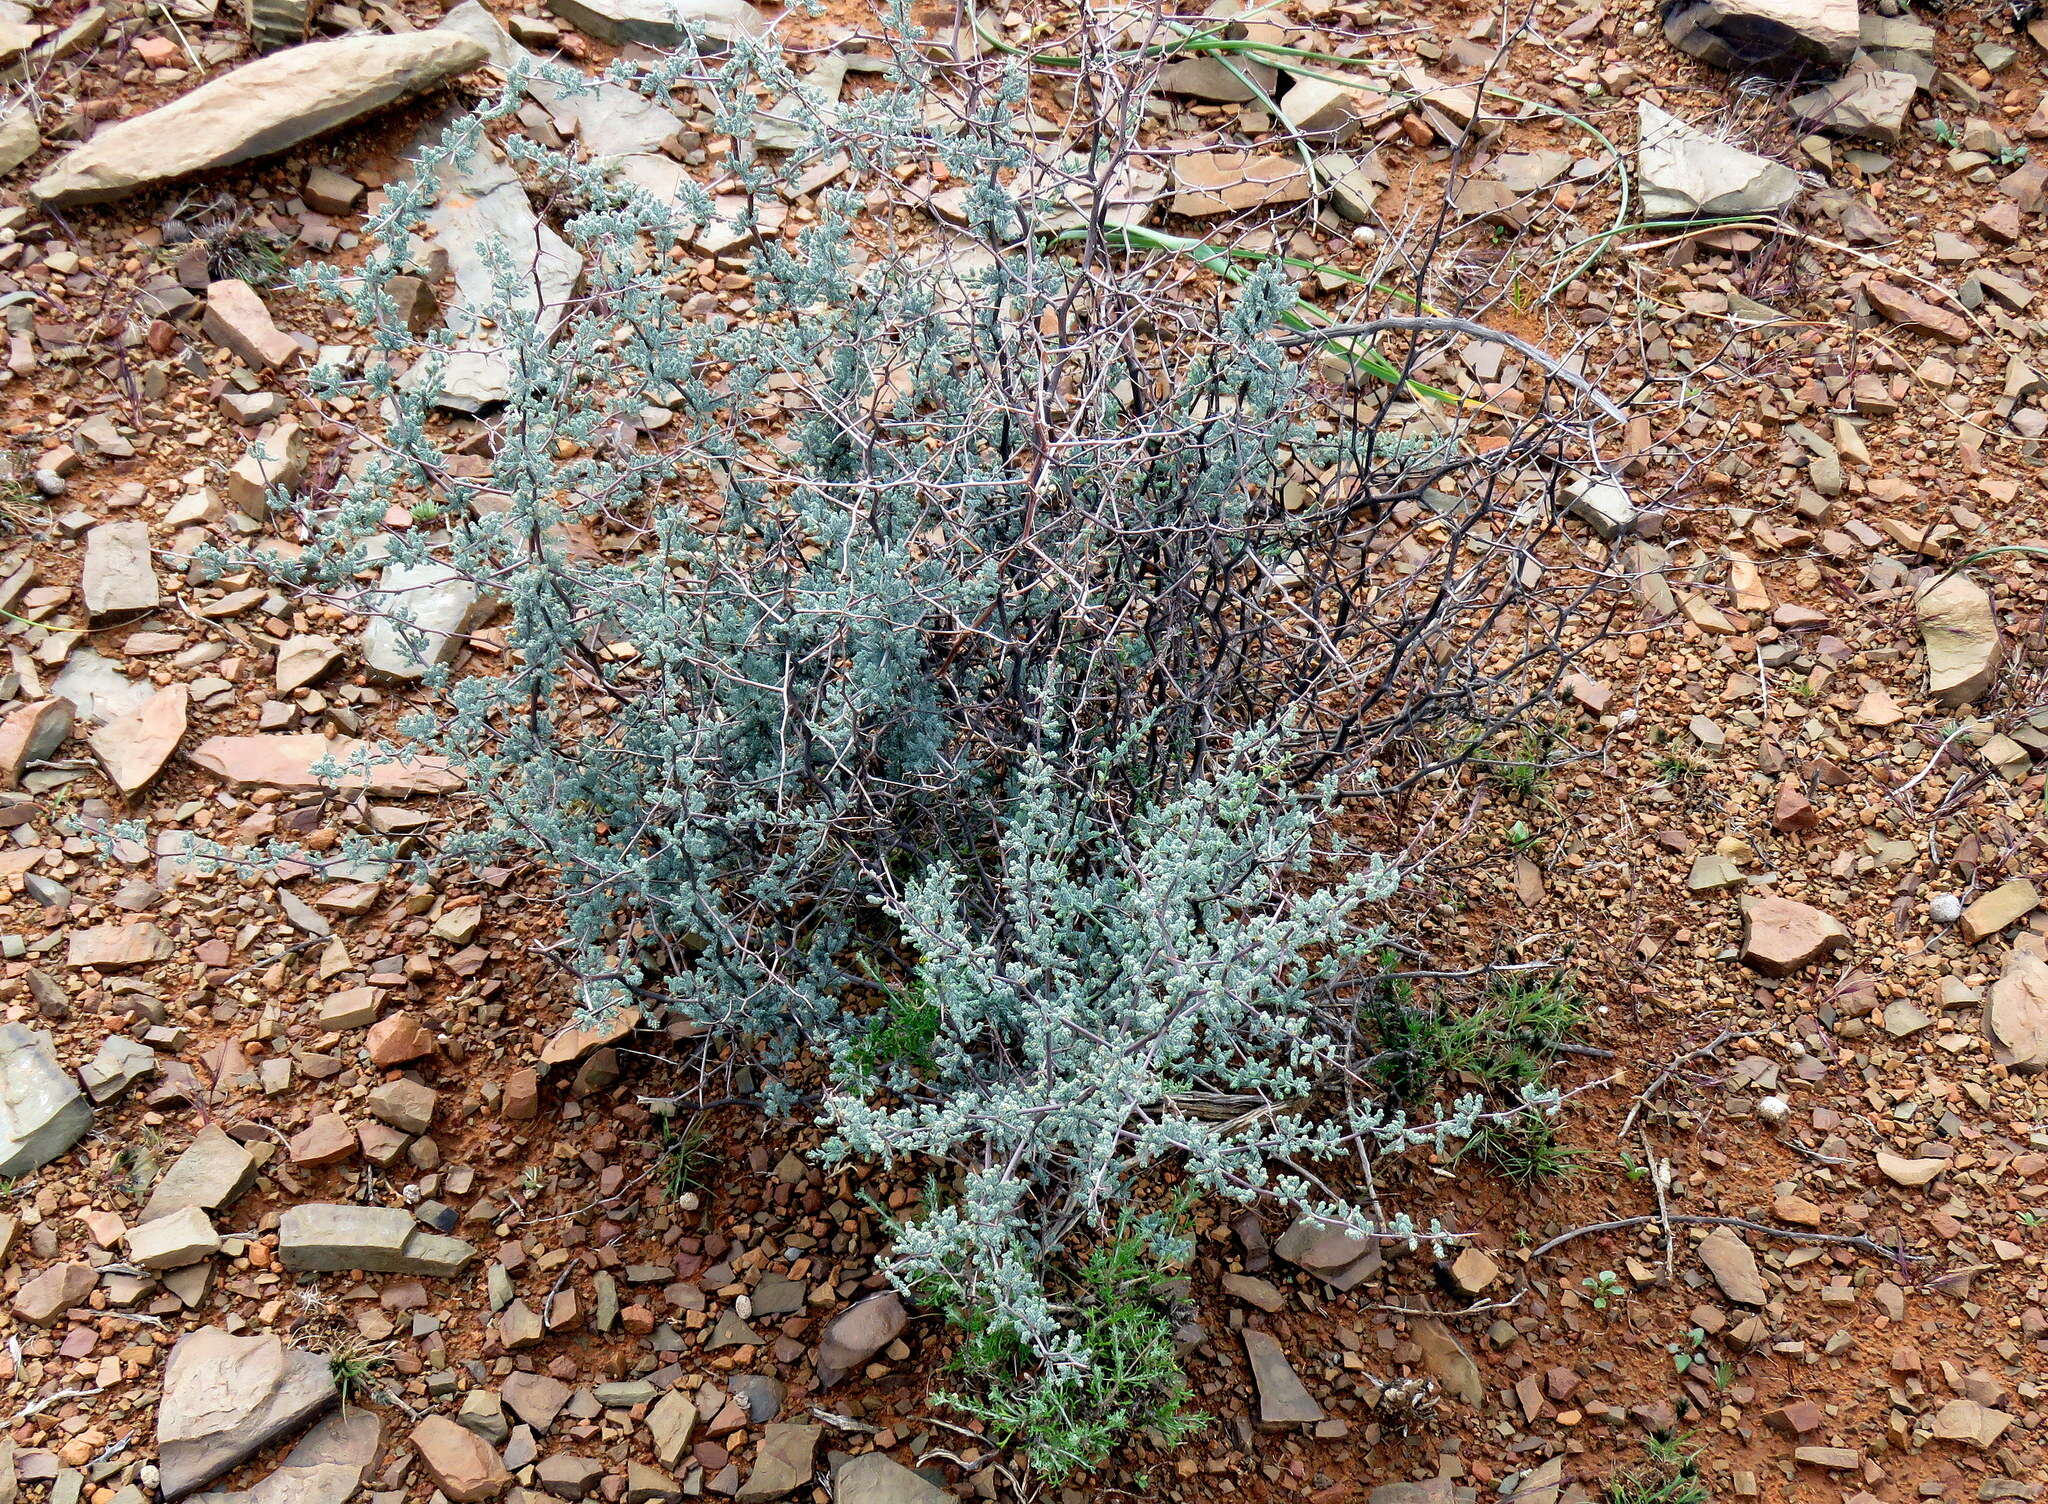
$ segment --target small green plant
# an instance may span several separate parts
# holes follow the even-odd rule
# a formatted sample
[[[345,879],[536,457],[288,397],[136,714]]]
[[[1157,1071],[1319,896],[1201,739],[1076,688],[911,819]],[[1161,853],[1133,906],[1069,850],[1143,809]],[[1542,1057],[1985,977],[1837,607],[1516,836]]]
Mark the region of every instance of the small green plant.
[[[1960,138],[1952,123],[1944,119],[1936,118],[1929,123],[1929,133],[1940,145],[1952,149],[1958,145]]]
[[[1518,854],[1525,854],[1539,845],[1542,838],[1524,820],[1516,820],[1505,833],[1505,839],[1510,849]]]
[[[662,1143],[656,1160],[655,1176],[670,1201],[678,1202],[704,1185],[711,1158],[704,1130],[694,1116],[687,1125],[678,1128],[672,1119],[664,1119],[661,1134]]]
[[[1583,1279],[1581,1283],[1587,1294],[1588,1301],[1595,1310],[1604,1312],[1612,1305],[1617,1304],[1625,1298],[1626,1290],[1623,1282],[1613,1270],[1602,1270]]]
[[[1620,1151],[1617,1156],[1627,1178],[1631,1181],[1639,1182],[1648,1178],[1651,1172],[1648,1165],[1640,1163],[1628,1151]]]
[[[2043,1214],[2031,1211],[2023,1211],[2017,1214],[2018,1221],[2024,1226],[2031,1228],[2039,1227],[2043,1224],[2044,1218]]]
[[[984,1422],[995,1441],[1024,1450],[1036,1470],[1054,1485],[1098,1466],[1127,1433],[1144,1428],[1172,1446],[1191,1438],[1205,1420],[1189,1409],[1193,1396],[1178,1358],[1167,1276],[1157,1264],[1162,1232],[1156,1225],[1145,1231],[1126,1213],[1115,1236],[1091,1253],[1072,1276],[1069,1304],[1063,1309],[1074,1340],[1072,1362],[1038,1363],[1016,1333],[994,1320],[989,1306],[928,1278],[922,1287],[965,1337],[949,1367],[972,1381],[968,1391],[937,1394],[934,1398]],[[1174,1241],[1185,1218],[1185,1203],[1171,1213]]]
[[[882,986],[882,1006],[870,1017],[862,1034],[849,1048],[847,1058],[858,1070],[870,1075],[884,1074],[889,1067],[898,1066],[920,1074],[937,1068],[933,1048],[941,1031],[942,1016],[921,977],[903,986]]]
[[[1573,979],[1565,975],[1506,974],[1495,976],[1471,1012],[1461,1015],[1417,1005],[1413,988],[1397,976],[1377,989],[1373,1019],[1379,1037],[1381,1074],[1400,1096],[1411,1097],[1445,1080],[1457,1080],[1512,1094],[1541,1082],[1553,1064],[1561,1044],[1583,1030],[1587,1020],[1586,1001]],[[1393,969],[1392,953],[1381,953],[1382,973]]]
[[[1553,768],[1548,758],[1555,744],[1553,734],[1541,728],[1526,727],[1512,737],[1504,753],[1481,758],[1480,764],[1487,777],[1506,793],[1526,803],[1539,803]]]
[[[1704,1347],[1708,1336],[1701,1327],[1689,1328],[1681,1341],[1666,1344],[1667,1352],[1671,1355],[1676,1375],[1683,1376],[1697,1365],[1705,1361]]]
[[[1698,1474],[1696,1449],[1687,1448],[1682,1439],[1652,1439],[1645,1443],[1649,1461],[1607,1482],[1605,1493],[1607,1504],[1711,1504],[1712,1495]]]
[[[1528,1111],[1505,1119],[1488,1120],[1480,1125],[1459,1149],[1458,1159],[1469,1156],[1517,1185],[1526,1186],[1567,1178],[1577,1172],[1583,1152],[1559,1143],[1553,1122],[1540,1112]]]
[[[1695,782],[1701,777],[1703,770],[1683,754],[1668,751],[1658,757],[1653,768],[1656,781],[1671,787],[1685,786]]]
[[[388,1348],[371,1344],[352,1333],[337,1340],[328,1353],[328,1365],[341,1403],[345,1408],[357,1396],[374,1393],[376,1375],[391,1362]]]
[[[1992,159],[1999,167],[2018,167],[2026,164],[2030,156],[2030,147],[2022,143],[2015,143],[2001,146]]]

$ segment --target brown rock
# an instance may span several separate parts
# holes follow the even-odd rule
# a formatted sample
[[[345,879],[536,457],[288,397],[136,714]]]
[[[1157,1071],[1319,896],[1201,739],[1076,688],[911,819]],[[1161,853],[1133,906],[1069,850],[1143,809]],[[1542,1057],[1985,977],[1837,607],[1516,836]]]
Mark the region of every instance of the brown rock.
[[[84,1264],[67,1262],[54,1265],[26,1281],[16,1294],[12,1307],[15,1316],[33,1326],[49,1326],[66,1311],[83,1303],[97,1286],[99,1276],[93,1268]]]
[[[201,329],[212,341],[234,352],[246,365],[259,370],[282,366],[301,351],[296,341],[277,328],[260,296],[248,283],[233,278],[210,283]]]
[[[118,790],[124,794],[135,794],[148,786],[176,748],[185,731],[188,719],[189,691],[184,684],[174,684],[157,691],[137,709],[92,732],[88,744]]]
[[[501,1096],[501,1113],[509,1121],[528,1121],[538,1117],[539,1110],[538,1075],[532,1068],[522,1068],[511,1073],[503,1082]]]
[[[1875,1153],[1875,1162],[1880,1172],[1896,1184],[1907,1187],[1918,1187],[1926,1185],[1939,1176],[1947,1167],[1947,1160],[1940,1158],[1908,1158],[1880,1150]]]
[[[2033,883],[2024,879],[2014,879],[1977,898],[1960,915],[1959,930],[1965,943],[1974,944],[2005,929],[2040,907],[2040,893]]]
[[[392,1067],[433,1055],[436,1049],[434,1034],[413,1014],[401,1011],[384,1017],[370,1026],[366,1038],[366,1046],[372,1062],[381,1067]]]
[[[1762,1306],[1767,1300],[1767,1291],[1754,1253],[1732,1228],[1718,1226],[1698,1245],[1697,1254],[1727,1298],[1740,1304]]]
[[[453,1504],[481,1504],[502,1494],[513,1481],[496,1450],[481,1437],[446,1416],[433,1413],[419,1422],[409,1437],[429,1476]]]
[[[1971,338],[1973,332],[1968,321],[1958,314],[1939,307],[1888,283],[1873,279],[1865,284],[1864,291],[1873,308],[1889,321],[1912,332],[1922,333],[1952,344],[1963,344]]]
[[[124,924],[108,924],[71,932],[67,947],[67,965],[110,970],[146,965],[169,959],[177,950],[170,937],[156,924],[146,921],[135,921]]]
[[[1757,899],[1746,907],[1740,955],[1743,962],[1764,976],[1784,977],[1850,946],[1852,940],[1844,925],[1825,912],[1804,903],[1776,896]]]
[[[819,1390],[829,1389],[902,1334],[908,1317],[896,1292],[886,1290],[856,1302],[832,1320],[822,1332],[815,1360]]]
[[[1302,202],[1311,196],[1312,186],[1308,171],[1298,159],[1274,153],[1263,154],[1232,150],[1190,153],[1172,158],[1171,168],[1175,194],[1171,202],[1171,213],[1191,217],[1211,217],[1243,210]]]
[[[54,755],[71,733],[74,717],[73,705],[67,699],[53,698],[19,706],[0,719],[0,789],[15,790],[28,763],[46,760]]]
[[[303,1166],[315,1167],[339,1162],[352,1156],[357,1148],[356,1133],[347,1120],[338,1114],[330,1112],[316,1115],[304,1129],[289,1139],[288,1150],[292,1163]]]
[[[1432,1318],[1417,1318],[1411,1326],[1411,1335],[1422,1351],[1424,1365],[1449,1394],[1477,1410],[1483,1403],[1486,1392],[1477,1366],[1449,1328]]]
[[[2008,953],[2001,976],[1990,987],[1983,1020],[1986,1034],[1998,1048],[2011,1056],[2013,1070],[2030,1073],[2048,1069],[2048,963],[2036,951],[2016,946]]]
[[[1966,1398],[1955,1398],[1943,1405],[1933,1418],[1933,1433],[1937,1439],[1963,1442],[1980,1449],[1992,1448],[2013,1422],[2013,1416]]]
[[[312,734],[219,736],[208,739],[185,755],[196,765],[242,788],[272,787],[291,791],[335,790],[393,796],[418,793],[447,793],[461,786],[461,781],[441,758],[414,754],[409,762],[376,762],[362,768],[357,761],[371,751],[370,744],[355,739]],[[312,767],[331,757],[344,771],[331,783],[314,776]]]
[[[1929,694],[1941,705],[1952,708],[1974,701],[1992,687],[2004,654],[1992,593],[1965,574],[1948,574],[1928,580],[1915,592],[1914,603],[1927,660]]]

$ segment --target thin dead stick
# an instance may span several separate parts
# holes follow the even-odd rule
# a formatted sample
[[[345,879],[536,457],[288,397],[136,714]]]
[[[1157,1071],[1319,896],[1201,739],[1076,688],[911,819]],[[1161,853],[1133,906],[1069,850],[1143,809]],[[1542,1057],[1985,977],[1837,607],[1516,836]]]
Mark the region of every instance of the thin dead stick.
[[[1929,1257],[1886,1246],[1864,1235],[1839,1235],[1780,1228],[1739,1218],[1695,1215],[1671,1215],[1667,1220],[1674,1225],[1726,1226],[1791,1241],[1847,1246],[1888,1260],[1919,1262]],[[1623,1230],[1659,1222],[1658,1215],[1641,1215],[1572,1229],[1539,1246],[1527,1256],[1532,1261],[1569,1242],[1588,1235]]]
[[[1735,1036],[1736,1030],[1722,1030],[1716,1038],[1705,1045],[1677,1057],[1665,1065],[1634,1102],[1617,1133],[1618,1138],[1625,1137],[1632,1129],[1638,1116],[1655,1094],[1687,1063],[1715,1051]]]
[[[1675,1230],[1672,1225],[1664,1182],[1664,1161],[1660,1161],[1652,1148],[1646,1125],[1638,1128],[1638,1136],[1645,1158],[1650,1180],[1657,1200],[1658,1216],[1664,1234],[1665,1254],[1665,1271],[1667,1279],[1675,1277]]]

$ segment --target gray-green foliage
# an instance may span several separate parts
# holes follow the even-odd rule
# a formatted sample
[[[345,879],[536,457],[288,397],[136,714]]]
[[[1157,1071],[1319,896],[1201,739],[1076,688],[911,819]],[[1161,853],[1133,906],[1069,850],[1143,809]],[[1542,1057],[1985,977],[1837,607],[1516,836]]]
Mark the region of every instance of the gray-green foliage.
[[[553,868],[565,920],[561,953],[595,1010],[632,999],[703,1026],[767,1063],[773,1105],[795,1105],[788,1081],[823,1072],[830,1156],[912,1163],[935,1176],[933,1203],[900,1229],[891,1264],[900,1281],[970,1307],[1044,1379],[1015,1413],[1074,1415],[1087,1436],[1157,1414],[1158,1395],[1103,1394],[1104,1340],[1049,1269],[1165,1177],[1244,1201],[1264,1196],[1360,1224],[1363,1216],[1307,1167],[1470,1131],[1479,1104],[1417,1126],[1353,1091],[1350,1109],[1309,1111],[1317,1089],[1352,1070],[1345,982],[1366,942],[1356,910],[1393,886],[1377,865],[1327,887],[1306,878],[1325,815],[1289,791],[1274,732],[1233,724],[1272,698],[1245,676],[1246,643],[1271,627],[1277,563],[1326,544],[1331,518],[1281,505],[1286,463],[1315,446],[1300,377],[1268,333],[1293,292],[1268,274],[1225,296],[1163,291],[1146,268],[1083,242],[1055,250],[1018,226],[1100,209],[1081,185],[1122,168],[1116,131],[1051,168],[1009,129],[1025,98],[1016,77],[953,119],[927,111],[915,69],[825,121],[787,173],[842,153],[849,169],[797,235],[761,240],[745,319],[696,307],[692,243],[714,202],[696,183],[659,197],[606,167],[511,136],[502,149],[550,199],[586,279],[569,305],[540,310],[522,257],[501,248],[491,323],[511,397],[491,420],[484,473],[457,456],[434,404],[455,338],[408,334],[389,295],[443,169],[480,150],[513,98],[456,125],[389,196],[361,279],[327,286],[375,332],[368,370],[327,384],[386,417],[336,490],[303,503],[306,547],[271,566],[284,578],[362,610],[380,565],[443,564],[497,602],[505,651],[404,724],[405,735],[461,766],[479,816],[441,855],[492,861],[522,851]],[[899,246],[862,230],[866,198],[904,163],[944,163],[961,230]],[[789,91],[780,62],[743,45],[715,64],[685,54],[637,82],[656,95],[687,81],[716,97],[721,129],[743,133],[756,90]],[[755,217],[779,190],[778,173],[742,149],[720,211]],[[872,975],[915,1001],[903,1027],[873,1019]],[[1115,1370],[1153,1375],[1157,1330],[1138,1327],[1142,1359]],[[1187,1252],[1160,1226],[1156,1257]]]

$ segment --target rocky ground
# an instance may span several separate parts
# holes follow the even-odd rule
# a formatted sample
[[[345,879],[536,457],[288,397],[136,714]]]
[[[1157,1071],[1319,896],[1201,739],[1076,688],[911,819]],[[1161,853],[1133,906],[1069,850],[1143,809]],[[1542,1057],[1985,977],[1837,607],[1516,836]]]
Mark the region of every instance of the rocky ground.
[[[1420,211],[1452,195],[1462,270],[1496,321],[1626,394],[1659,391],[1689,415],[1641,429],[1621,489],[1580,495],[1574,534],[1629,590],[1521,758],[1456,790],[1459,818],[1402,902],[1435,966],[1563,965],[1594,1020],[1559,1069],[1569,1173],[1526,1182],[1420,1161],[1378,1190],[1466,1234],[1441,1261],[1207,1207],[1191,1281],[1188,1367],[1209,1426],[1172,1450],[1142,1440],[1071,1498],[1656,1499],[1651,1443],[1691,1451],[1709,1497],[1776,1500],[2038,1499],[2048,1492],[2048,836],[2043,636],[2048,339],[2039,236],[2048,190],[2047,24],[2000,6],[1861,15],[1846,0],[1540,4],[1508,26],[1480,7],[1287,0],[1247,29],[1370,63],[1377,90],[1277,78],[1279,120],[1200,60],[1161,77],[1154,224],[1367,271]],[[875,1273],[877,1211],[911,1205],[917,1187],[816,1166],[805,1134],[725,1106],[685,1133],[661,1105],[691,1087],[659,1027],[576,1031],[535,946],[547,938],[546,873],[498,868],[430,887],[363,870],[199,871],[182,838],[331,848],[355,830],[429,841],[466,812],[459,773],[427,762],[326,779],[312,771],[421,698],[422,659],[378,618],[201,566],[200,545],[278,535],[266,496],[332,481],[366,412],[312,394],[308,369],[361,362],[361,331],[277,278],[286,265],[343,266],[420,129],[530,48],[593,65],[669,34],[625,0],[321,10],[308,45],[293,9],[291,5],[0,5],[12,100],[0,122],[0,297],[8,327],[0,804],[0,1504],[130,1504],[202,1493],[262,1504],[711,1496],[895,1504],[1026,1491],[1008,1463],[929,1399],[951,1339]],[[489,237],[541,244],[540,289],[573,287],[577,268],[516,176],[489,163],[445,191],[413,310],[469,334]],[[658,184],[718,160],[709,120],[613,89],[530,102],[520,122]],[[713,27],[781,36],[829,93],[869,70],[876,17],[855,6],[785,17],[717,0],[684,8]],[[504,644],[460,582],[390,567],[376,586],[415,601],[437,659],[482,672]],[[1428,377],[1510,408],[1531,372],[1505,345],[1481,345]],[[710,224],[695,274],[703,308],[745,312],[744,243]],[[447,421],[487,442],[493,371],[479,342]],[[1322,194],[1287,148],[1298,136],[1321,155]]]

